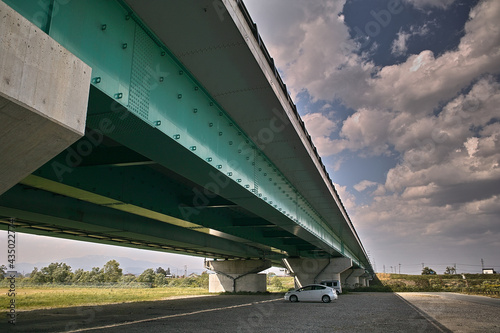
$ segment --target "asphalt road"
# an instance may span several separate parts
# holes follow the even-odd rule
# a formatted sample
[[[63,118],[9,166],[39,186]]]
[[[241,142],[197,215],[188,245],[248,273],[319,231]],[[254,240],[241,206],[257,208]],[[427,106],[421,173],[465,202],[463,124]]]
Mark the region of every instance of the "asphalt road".
[[[281,296],[272,295],[260,296],[208,296],[150,302],[130,303],[100,306],[18,312],[16,326],[8,324],[6,319],[0,322],[0,332],[207,332],[452,332],[458,327],[461,332],[500,332],[500,323],[498,318],[499,308],[495,305],[480,304],[444,297],[439,295],[376,293],[353,293],[340,296],[338,300],[328,303],[292,303],[284,301]],[[468,322],[468,326],[456,326],[457,322],[453,318],[458,315],[464,316],[464,322]],[[448,320],[450,315],[455,326],[449,326]],[[475,310],[470,312],[471,303]],[[478,324],[474,321],[483,317]]]
[[[467,295],[455,293],[430,292],[428,293],[398,293],[398,295],[408,302],[410,306],[414,306],[420,314],[438,327],[445,328],[452,332],[500,332],[500,299],[481,296]]]

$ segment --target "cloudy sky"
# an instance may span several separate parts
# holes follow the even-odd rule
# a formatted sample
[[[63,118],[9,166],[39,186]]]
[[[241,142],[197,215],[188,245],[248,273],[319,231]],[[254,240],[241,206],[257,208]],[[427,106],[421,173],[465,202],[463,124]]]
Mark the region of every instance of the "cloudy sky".
[[[367,251],[379,272],[390,272],[401,263],[401,272],[419,274],[423,263],[441,273],[446,267],[456,263],[459,272],[480,272],[482,258],[485,264],[500,270],[500,43],[500,1],[495,0],[244,0],[297,105]],[[106,254],[154,261],[203,266],[201,259],[77,242],[48,240],[42,237],[20,235],[20,261],[51,261],[84,254]]]
[[[379,272],[401,265],[402,272],[420,273],[422,262],[442,273],[447,265],[457,264],[458,271],[480,271],[482,257],[486,266],[500,267],[500,27],[500,1],[446,0],[315,0],[245,0],[246,4],[297,105],[311,135],[330,172],[365,247]]]

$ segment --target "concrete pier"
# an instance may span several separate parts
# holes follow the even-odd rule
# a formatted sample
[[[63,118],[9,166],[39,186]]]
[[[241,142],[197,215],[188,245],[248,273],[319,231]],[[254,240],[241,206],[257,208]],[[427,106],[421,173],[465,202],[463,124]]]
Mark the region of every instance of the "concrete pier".
[[[357,268],[359,269],[349,269],[347,270],[343,273],[341,275],[342,284],[344,288],[351,289],[361,286],[360,280],[360,276],[361,277],[365,275],[365,269],[361,269]]]
[[[206,268],[207,268],[217,273],[215,274],[211,274],[209,280],[209,292],[238,292],[242,291],[251,292],[266,292],[266,274],[257,274],[260,272],[273,266],[269,260],[234,260],[214,261],[216,260],[206,262]]]
[[[302,258],[289,258],[283,260],[286,268],[293,274],[296,287],[301,287],[308,284],[319,283],[324,280],[341,280],[341,273],[342,273],[352,267],[352,260],[347,258],[334,258],[324,259]]]

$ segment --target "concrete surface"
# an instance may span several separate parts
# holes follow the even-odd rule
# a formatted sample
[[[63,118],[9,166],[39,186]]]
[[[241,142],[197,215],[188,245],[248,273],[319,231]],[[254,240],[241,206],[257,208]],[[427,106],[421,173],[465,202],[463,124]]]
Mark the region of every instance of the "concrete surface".
[[[352,269],[352,268],[343,272],[341,275],[342,280],[343,288],[347,289],[354,288],[357,286],[361,285],[365,285],[366,283],[365,279],[361,278],[361,282],[359,278],[365,275],[365,270],[363,269]]]
[[[10,326],[5,319],[0,323],[0,332],[182,332],[390,332],[415,332],[419,333],[448,332],[500,332],[499,306],[493,305],[471,303],[472,298],[467,296],[459,300],[450,295],[441,295],[377,293],[351,293],[339,295],[338,300],[328,303],[318,303],[304,302],[292,303],[283,300],[281,295],[246,296],[208,296],[151,302],[128,303],[114,305],[19,312],[16,327]]]
[[[211,261],[207,261],[206,266],[209,269],[216,272],[216,274],[211,274],[209,278],[209,292],[213,293],[228,292],[266,292],[266,274],[257,274],[260,272],[271,267],[272,263],[268,260],[216,260]]]
[[[84,134],[91,75],[91,68],[56,42],[42,31],[0,0],[0,176],[0,195],[61,152]]]
[[[425,317],[431,322],[435,323],[439,326],[453,332],[500,332],[500,299],[481,296],[468,295],[453,293],[434,292],[436,293],[398,293],[398,295],[413,306]]]
[[[209,274],[209,292],[213,293],[230,292],[266,292],[267,284],[267,274],[251,274],[245,275],[235,279],[221,274]]]
[[[341,274],[352,267],[352,260],[348,258],[315,259],[313,258],[288,258],[282,260],[288,270],[293,273],[294,277],[295,285],[297,288],[308,284],[319,283],[323,280],[341,280]]]

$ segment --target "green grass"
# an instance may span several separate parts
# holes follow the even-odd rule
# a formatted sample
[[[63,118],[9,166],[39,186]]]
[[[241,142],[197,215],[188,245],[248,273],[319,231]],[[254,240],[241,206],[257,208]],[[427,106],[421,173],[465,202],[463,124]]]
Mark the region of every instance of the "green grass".
[[[203,295],[208,294],[208,290],[203,288],[185,287],[142,288],[95,288],[87,287],[83,288],[73,287],[40,287],[25,287],[16,289],[16,310],[26,310],[80,306],[107,304],[116,303],[160,300],[173,296],[198,295]],[[0,303],[2,308],[6,309],[11,298],[7,297],[7,289],[3,288],[0,297]]]
[[[267,291],[273,293],[283,293],[288,291],[289,290],[294,288],[294,278],[292,277],[282,277],[274,276],[276,277],[272,277],[268,283],[267,287]]]
[[[412,275],[398,274],[378,273],[375,279],[370,283],[370,287],[363,287],[355,289],[355,291],[373,291],[412,292],[417,292],[444,291],[477,293],[482,292],[495,292],[500,291],[500,280],[497,275],[473,274],[465,274],[466,279],[463,279],[462,275]]]

